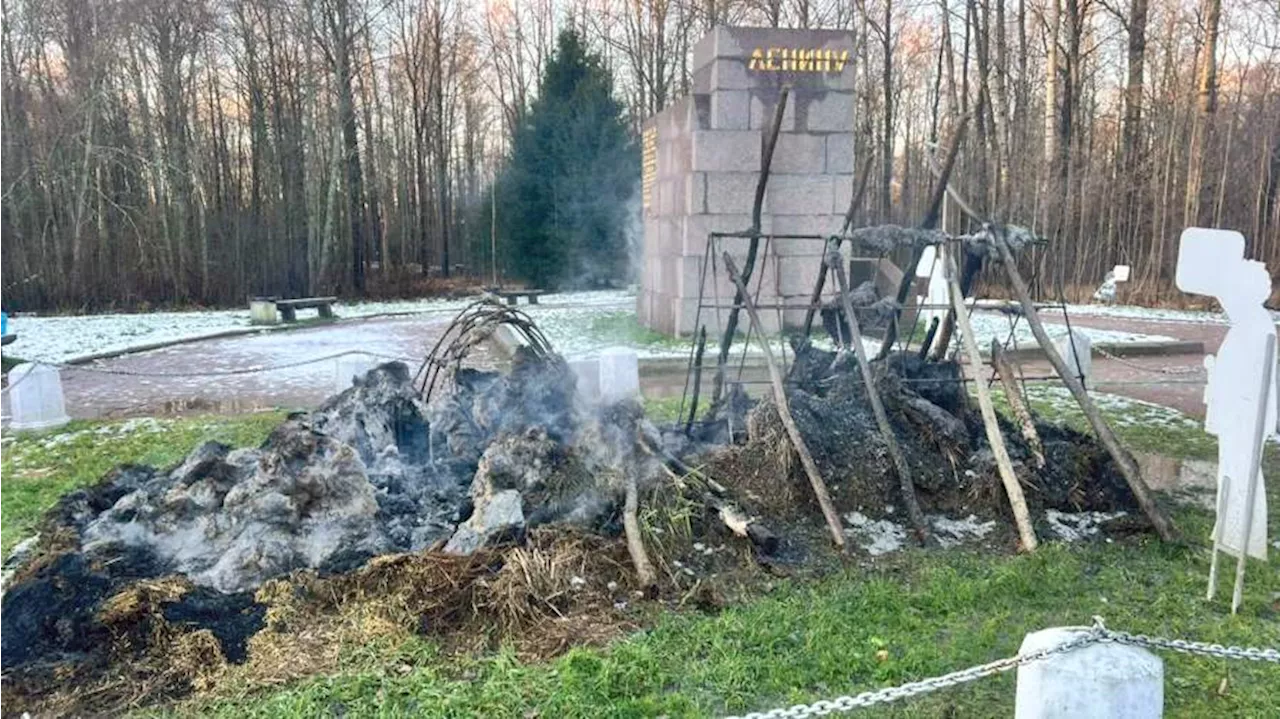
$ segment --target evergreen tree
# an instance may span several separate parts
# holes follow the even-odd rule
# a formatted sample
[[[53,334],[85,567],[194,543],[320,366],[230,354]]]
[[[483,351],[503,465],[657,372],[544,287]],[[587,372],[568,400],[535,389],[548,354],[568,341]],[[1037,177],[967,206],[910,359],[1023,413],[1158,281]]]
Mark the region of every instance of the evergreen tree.
[[[566,30],[559,35],[557,49],[540,80],[538,97],[516,126],[510,162],[499,185],[498,221],[508,271],[534,286],[545,288],[577,288],[611,286],[625,279],[628,256],[627,234],[632,226],[630,205],[639,177],[638,149],[623,119],[623,108],[613,95],[613,78],[598,56],[588,52],[577,32]]]

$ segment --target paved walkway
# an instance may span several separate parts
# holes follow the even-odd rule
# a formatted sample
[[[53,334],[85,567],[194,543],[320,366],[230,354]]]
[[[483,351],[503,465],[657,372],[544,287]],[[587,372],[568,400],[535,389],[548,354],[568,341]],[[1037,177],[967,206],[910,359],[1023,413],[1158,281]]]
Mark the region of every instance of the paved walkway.
[[[451,316],[418,316],[333,324],[304,329],[193,342],[100,361],[85,366],[63,369],[62,378],[68,413],[75,418],[89,418],[246,411],[268,408],[312,408],[334,393],[338,360],[307,361],[353,351],[378,354],[377,362],[396,357],[405,360],[413,373],[451,321]],[[271,371],[232,375],[220,374],[255,367],[281,367]],[[481,363],[487,359],[482,352],[476,356]]]
[[[1115,360],[1104,357],[1095,352],[1092,361],[1093,376],[1090,388],[1171,407],[1192,416],[1204,417],[1203,395],[1206,377],[1203,367],[1204,354],[1191,353],[1165,356],[1143,356]],[[1181,340],[1202,342],[1206,353],[1214,354],[1225,336],[1227,325],[1184,322],[1155,321],[1121,318],[1074,315],[1069,318],[1072,326],[1163,335]],[[1054,371],[1046,359],[1022,361],[1026,376],[1054,375]],[[1046,319],[1058,320],[1059,315],[1046,314]]]

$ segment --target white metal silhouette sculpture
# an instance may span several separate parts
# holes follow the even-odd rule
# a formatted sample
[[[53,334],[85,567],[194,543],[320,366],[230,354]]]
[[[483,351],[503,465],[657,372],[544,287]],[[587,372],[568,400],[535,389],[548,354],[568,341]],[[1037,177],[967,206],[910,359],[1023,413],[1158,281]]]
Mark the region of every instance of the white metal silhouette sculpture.
[[[1277,396],[1275,362],[1276,327],[1264,303],[1270,292],[1270,277],[1263,263],[1244,259],[1245,239],[1239,232],[1188,227],[1181,236],[1176,276],[1177,286],[1183,291],[1217,297],[1231,324],[1217,355],[1204,358],[1207,372],[1205,430],[1219,438],[1217,516],[1213,532],[1214,548],[1208,597],[1214,594],[1219,550],[1239,557],[1232,610],[1236,611],[1240,601],[1246,556],[1267,559],[1266,498],[1260,464],[1263,442],[1277,434]]]

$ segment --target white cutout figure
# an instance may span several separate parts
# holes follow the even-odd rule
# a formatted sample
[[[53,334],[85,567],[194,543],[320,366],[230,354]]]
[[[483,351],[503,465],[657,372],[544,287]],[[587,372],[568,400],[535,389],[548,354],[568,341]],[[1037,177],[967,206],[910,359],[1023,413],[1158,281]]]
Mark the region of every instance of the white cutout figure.
[[[1217,355],[1204,358],[1207,372],[1205,430],[1219,439],[1217,520],[1213,532],[1220,549],[1239,557],[1244,546],[1249,484],[1256,481],[1247,555],[1266,560],[1266,499],[1261,468],[1253,464],[1254,444],[1260,412],[1259,402],[1267,402],[1263,440],[1275,437],[1277,391],[1274,371],[1265,397],[1259,397],[1268,339],[1275,337],[1276,329],[1268,310],[1262,304],[1270,294],[1270,277],[1263,263],[1244,259],[1245,239],[1239,232],[1188,227],[1181,236],[1175,282],[1181,291],[1217,297],[1231,324]]]
[[[919,278],[929,277],[927,295],[918,297],[918,304],[935,305],[939,307],[921,310],[919,316],[926,330],[934,318],[943,319],[947,313],[946,307],[950,302],[949,288],[943,270],[942,262],[937,261],[937,247],[930,245],[925,248],[915,271],[915,276]]]

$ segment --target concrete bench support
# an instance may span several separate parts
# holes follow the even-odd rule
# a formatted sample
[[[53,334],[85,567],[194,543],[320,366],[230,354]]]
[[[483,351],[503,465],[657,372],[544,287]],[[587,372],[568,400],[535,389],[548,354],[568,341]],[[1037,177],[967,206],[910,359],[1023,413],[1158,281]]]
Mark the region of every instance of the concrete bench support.
[[[539,296],[546,293],[540,290],[529,290],[527,291],[500,291],[495,293],[506,300],[507,305],[514,306],[518,304],[518,299],[523,296],[528,298],[528,304],[534,305],[539,304]]]

